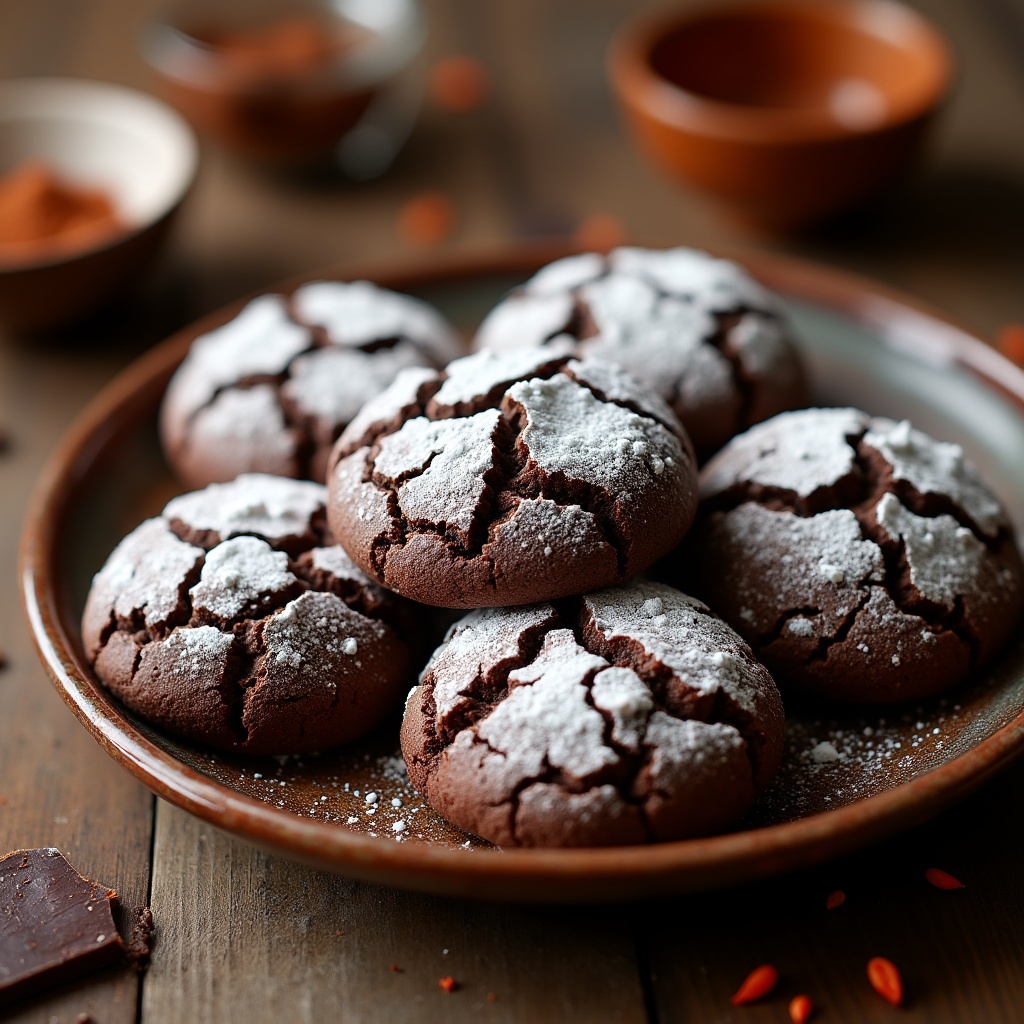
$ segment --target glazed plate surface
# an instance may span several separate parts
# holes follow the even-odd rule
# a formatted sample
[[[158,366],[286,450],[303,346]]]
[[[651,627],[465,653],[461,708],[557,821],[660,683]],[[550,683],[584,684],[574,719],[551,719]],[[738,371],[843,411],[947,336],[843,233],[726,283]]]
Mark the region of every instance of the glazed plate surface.
[[[158,449],[155,421],[161,395],[188,342],[184,331],[141,358],[111,383],[76,421],[43,472],[27,522],[22,558],[23,597],[40,655],[62,697],[109,755],[167,801],[263,847],[353,877],[402,888],[492,899],[571,901],[639,898],[725,885],[820,862],[919,823],[973,790],[1024,750],[1024,639],[1018,635],[999,662],[946,697],[899,707],[848,710],[787,700],[788,743],[780,773],[749,819],[726,835],[642,847],[574,850],[497,850],[456,830],[432,813],[407,783],[398,747],[398,720],[355,747],[296,759],[223,756],[170,738],[145,726],[97,684],[83,657],[77,628],[90,580],[121,537],[179,490]],[[938,314],[877,285],[827,269],[772,256],[742,257],[757,278],[783,295],[809,365],[816,404],[852,404],[875,414],[906,419],[939,438],[961,443],[1008,508],[1017,529],[1024,525],[1024,373]],[[368,279],[431,300],[467,332],[508,289],[563,251],[532,248],[399,268],[351,267],[337,277]],[[235,314],[240,304],[206,319],[212,328]],[[818,744],[829,743],[839,758],[822,761]]]

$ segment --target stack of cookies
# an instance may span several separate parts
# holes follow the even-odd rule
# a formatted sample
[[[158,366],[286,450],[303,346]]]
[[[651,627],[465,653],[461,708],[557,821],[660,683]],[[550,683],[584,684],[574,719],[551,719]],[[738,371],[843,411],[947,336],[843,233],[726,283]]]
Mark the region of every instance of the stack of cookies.
[[[98,676],[130,709],[160,728],[224,750],[293,754],[347,743],[387,721],[408,692],[400,741],[412,782],[450,822],[502,846],[601,845],[669,840],[723,830],[746,815],[779,764],[785,732],[779,685],[838,700],[893,703],[953,687],[996,654],[1020,614],[1023,572],[1006,514],[953,445],[936,442],[911,427],[848,409],[790,411],[806,403],[804,374],[779,303],[736,265],[687,249],[656,251],[625,248],[552,263],[491,311],[465,357],[452,326],[422,302],[362,283],[319,282],[255,300],[228,324],[197,338],[166,393],[161,422],[166,456],[184,481],[206,488],[177,498],[120,543],[94,581],[83,617],[83,644]],[[435,608],[466,610],[429,657]]]

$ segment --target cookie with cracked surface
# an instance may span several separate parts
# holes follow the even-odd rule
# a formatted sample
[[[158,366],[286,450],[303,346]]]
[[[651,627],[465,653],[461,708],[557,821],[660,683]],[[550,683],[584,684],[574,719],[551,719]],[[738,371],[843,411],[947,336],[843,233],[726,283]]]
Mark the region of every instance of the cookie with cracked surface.
[[[559,603],[472,611],[452,628],[408,699],[402,729],[402,747],[411,781],[439,813],[460,827],[502,846],[596,846],[670,840],[720,831],[746,815],[773,775],[782,751],[784,732],[782,703],[772,678],[737,634],[699,602],[663,584],[638,580]]]
[[[567,343],[540,350],[478,354],[453,362],[443,371],[407,370],[391,388],[367,404],[339,440],[328,475],[330,526],[358,566],[385,586],[423,603],[455,608],[526,604],[577,593],[618,582],[646,568],[680,540],[692,522],[696,505],[696,476],[691,445],[672,411],[660,400],[612,365],[572,360]]]
[[[957,684],[993,658],[1013,630],[1022,608],[1022,566],[1007,514],[955,444],[939,442],[903,423],[874,417],[853,409],[814,409],[780,415],[735,439],[704,468],[701,478],[701,519],[675,561],[683,580],[741,633],[779,681],[822,696],[856,702],[895,702],[936,694]]]
[[[323,482],[331,447],[366,399],[386,388],[401,369],[411,366],[440,367],[465,352],[456,332],[438,312],[422,301],[365,282],[318,281],[299,287],[289,295],[267,294],[250,301],[230,322],[197,337],[168,387],[161,410],[161,436],[166,457],[180,478],[191,487],[230,480],[241,473],[256,471]]]
[[[549,345],[554,339],[573,338],[576,354],[613,361],[657,391],[672,406],[689,433],[699,458],[703,461],[737,433],[780,412],[799,407],[807,402],[804,371],[778,300],[756,282],[738,264],[692,249],[648,250],[624,246],[604,255],[588,253],[552,262],[493,309],[481,325],[473,347],[497,351]]]
[[[415,653],[407,635],[406,603],[368,579],[331,539],[326,527],[324,486],[256,473],[172,499],[160,516],[145,521],[119,544],[94,579],[82,619],[82,639],[87,658],[106,687],[143,719],[169,732],[219,748],[259,754],[282,754],[324,749],[362,737],[396,708],[415,673]]]

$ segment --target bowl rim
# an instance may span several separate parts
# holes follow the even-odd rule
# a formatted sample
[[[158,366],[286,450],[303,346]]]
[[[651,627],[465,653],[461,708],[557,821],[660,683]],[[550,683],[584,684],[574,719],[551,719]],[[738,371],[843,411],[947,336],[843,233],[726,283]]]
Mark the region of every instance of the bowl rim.
[[[549,261],[578,250],[549,243],[456,254],[397,266],[385,262],[349,264],[297,276],[232,303],[181,330],[122,370],[79,414],[45,464],[30,501],[22,535],[19,566],[22,603],[39,656],[59,694],[101,746],[116,761],[163,798],[206,821],[274,852],[352,877],[403,888],[479,898],[553,902],[610,901],[721,886],[815,864],[920,823],[965,796],[1024,753],[1024,712],[954,759],[886,791],[827,812],[781,824],[707,837],[633,847],[483,851],[471,855],[421,844],[390,843],[279,810],[196,771],[138,730],[93,680],[60,614],[58,526],[90,464],[111,440],[110,412],[150,401],[147,393],[168,379],[197,332],[214,328],[264,290],[287,292],[305,282],[329,278],[366,279],[400,290],[501,273],[527,275]],[[886,343],[934,344],[947,360],[1003,395],[1024,414],[1024,373],[966,329],[928,305],[858,275],[789,257],[722,248],[714,254],[740,261],[758,280],[785,295],[834,308],[880,332]],[[908,309],[919,319],[908,324]]]
[[[139,45],[143,58],[154,72],[169,81],[200,90],[211,89],[226,95],[260,95],[268,85],[297,94],[324,91],[353,91],[375,87],[392,78],[413,61],[422,49],[427,37],[426,21],[417,0],[397,0],[382,11],[391,19],[387,24],[373,26],[355,16],[367,13],[365,8],[346,12],[344,2],[314,4],[293,11],[286,3],[281,6],[282,15],[313,13],[313,8],[340,24],[348,22],[366,30],[369,37],[350,50],[343,50],[319,66],[297,73],[224,75],[225,60],[219,47],[204,40],[188,28],[188,13],[165,5],[144,28]]]
[[[956,64],[950,44],[938,27],[920,12],[896,0],[740,0],[729,0],[715,5],[707,1],[686,11],[661,11],[628,19],[613,35],[606,57],[607,73],[621,101],[663,125],[694,134],[722,140],[775,145],[838,141],[882,134],[928,116],[941,105],[952,90]],[[757,107],[713,98],[682,87],[654,71],[650,58],[653,48],[667,37],[688,26],[733,15],[764,16],[774,14],[848,26],[862,34],[884,38],[884,31],[872,31],[869,21],[870,12],[881,12],[891,22],[897,18],[912,31],[916,48],[928,57],[931,73],[925,86],[897,107],[887,107],[885,119],[864,129],[842,123],[821,108],[785,108]]]
[[[143,91],[119,84],[91,79],[52,76],[48,77],[23,77],[0,81],[0,123],[17,119],[36,120],[64,116],[57,107],[52,114],[42,116],[30,107],[49,94],[59,102],[62,97],[73,95],[76,102],[110,102],[131,105],[157,118],[161,126],[159,130],[172,138],[171,144],[182,151],[181,171],[178,180],[159,206],[147,218],[134,224],[127,230],[105,238],[98,244],[66,253],[17,262],[0,262],[0,278],[61,267],[87,260],[127,244],[165,220],[182,204],[197,179],[200,161],[200,149],[197,136],[187,121],[171,107],[157,97]],[[17,105],[27,101],[30,109],[23,115]]]

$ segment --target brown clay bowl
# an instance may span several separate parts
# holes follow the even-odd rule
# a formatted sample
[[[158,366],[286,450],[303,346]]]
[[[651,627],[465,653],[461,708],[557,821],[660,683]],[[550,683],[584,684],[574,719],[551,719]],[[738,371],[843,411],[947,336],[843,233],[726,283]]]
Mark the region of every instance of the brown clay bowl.
[[[77,625],[91,577],[123,534],[177,491],[157,444],[157,409],[164,387],[185,352],[191,331],[180,333],[139,360],[102,391],[72,427],[43,471],[26,521],[21,566],[24,603],[41,658],[61,696],[109,755],[162,797],[215,825],[278,853],[354,877],[403,888],[492,899],[566,901],[628,899],[721,886],[820,862],[920,823],[976,788],[1024,751],[1024,640],[1017,640],[995,666],[944,698],[904,707],[853,709],[787,702],[788,746],[778,777],[749,819],[729,834],[638,848],[498,851],[461,833],[430,812],[396,772],[397,721],[357,746],[298,759],[246,758],[217,754],[157,733],[138,720],[96,682],[82,654]],[[816,266],[759,255],[745,260],[757,277],[782,294],[803,340],[816,402],[859,404],[872,413],[907,417],[936,436],[961,442],[1019,523],[1024,523],[1024,373],[942,316],[867,282]],[[510,286],[562,252],[532,248],[479,257],[426,262],[403,269],[354,267],[337,276],[366,278],[423,296],[469,330]],[[832,738],[844,759],[817,766],[808,754],[816,742]],[[205,319],[206,329],[232,316],[237,306]],[[364,798],[368,790],[379,794],[372,815]]]
[[[158,76],[161,92],[201,133],[241,157],[266,165],[293,167],[322,162],[336,156],[343,166],[352,161],[350,151],[360,140],[343,142],[356,127],[374,126],[364,144],[382,149],[378,159],[389,162],[397,142],[387,138],[381,109],[402,106],[393,93],[395,81],[421,49],[426,30],[416,0],[396,0],[387,4],[369,5],[351,0],[220,0],[213,6],[206,0],[175,0],[149,25],[143,41],[143,54]]]
[[[929,123],[950,88],[952,60],[944,38],[921,15],[891,0],[734,0],[630,22],[618,33],[609,52],[609,73],[629,130],[643,152],[664,171],[720,201],[739,220],[770,231],[798,228],[829,216],[871,195],[905,169],[920,149]]]
[[[19,263],[0,262],[0,324],[15,330],[35,331],[65,325],[96,311],[138,280],[156,257],[175,215],[194,182],[198,165],[198,145],[188,125],[166,105],[142,93],[111,84],[71,79],[25,79],[0,82],[0,176],[28,161],[41,161],[65,182],[106,190],[124,224],[124,230],[83,249],[30,257]]]

